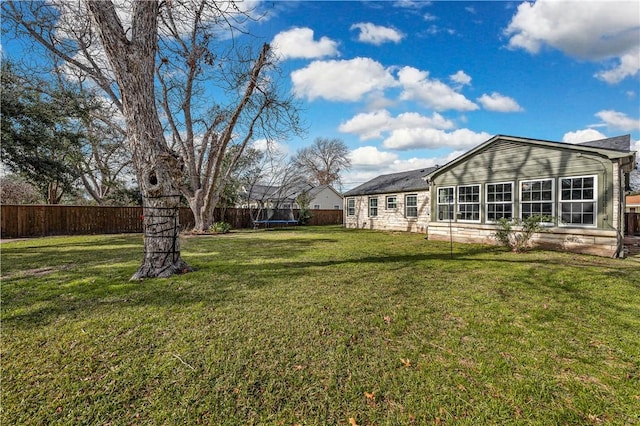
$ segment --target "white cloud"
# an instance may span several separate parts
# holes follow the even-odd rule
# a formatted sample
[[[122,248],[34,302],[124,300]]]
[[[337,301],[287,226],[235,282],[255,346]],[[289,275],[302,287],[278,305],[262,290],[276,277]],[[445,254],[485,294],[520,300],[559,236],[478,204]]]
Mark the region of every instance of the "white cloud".
[[[479,98],[477,100],[486,110],[500,112],[519,112],[524,110],[513,98],[499,94],[501,93],[494,92],[490,95],[484,94]]]
[[[413,112],[403,113],[394,118],[387,110],[380,110],[369,113],[362,113],[357,115],[345,122],[341,123],[338,130],[344,133],[350,133],[359,135],[360,140],[367,140],[382,137],[382,134],[390,131],[402,129],[427,128],[448,129],[454,128],[454,123],[448,120],[438,113],[434,113],[429,117]]]
[[[640,50],[637,50],[623,55],[619,58],[620,62],[617,66],[609,70],[600,72],[595,74],[596,77],[610,84],[616,84],[628,77],[631,77],[639,73],[640,69]],[[638,49],[640,49],[639,45]]]
[[[271,43],[278,56],[283,59],[292,58],[303,58],[307,59],[338,55],[337,42],[325,37],[321,37],[319,41],[314,40],[314,31],[309,28],[294,28],[289,30],[278,33],[273,39]]]
[[[420,9],[424,7],[429,6],[431,5],[431,1],[426,1],[420,0],[416,1],[408,0],[397,0],[394,4],[395,7],[410,9]]]
[[[433,15],[429,13],[425,13],[423,17],[424,20],[428,22],[437,20],[438,19],[437,16]]]
[[[611,110],[604,110],[594,114],[601,119],[606,123],[607,127],[618,130],[628,132],[640,130],[640,119],[632,118],[623,113]]]
[[[612,70],[599,72],[596,76],[610,83],[616,83],[629,76],[636,75],[640,70],[640,63],[638,51],[640,47],[640,27],[637,20],[640,15],[640,1],[620,1],[616,2],[606,1],[561,1],[539,0],[535,2],[522,2],[505,31],[509,38],[509,47],[514,49],[521,48],[536,54],[546,45],[559,50],[571,56],[596,61],[613,58],[617,58],[621,63]]]
[[[294,94],[300,98],[304,97],[311,101],[320,98],[335,101],[359,101],[366,93],[381,91],[396,84],[394,79],[390,72],[379,63],[369,58],[358,58],[347,60],[315,61],[306,67],[295,71],[291,73]]]
[[[404,150],[424,148],[433,149],[443,148],[464,149],[469,149],[487,140],[492,136],[484,132],[477,133],[468,129],[459,129],[449,132],[437,129],[423,128],[415,128],[413,129],[402,129],[394,130],[388,138],[384,140],[383,146],[389,149]]]
[[[432,157],[428,158],[422,157],[415,157],[407,159],[398,159],[396,154],[378,150],[376,147],[363,147],[353,151],[352,156],[352,167],[345,175],[343,179],[346,185],[345,190],[350,189],[376,177],[381,175],[414,170],[446,164],[461,155],[464,151],[454,151],[442,157]]]
[[[472,78],[463,71],[459,70],[454,74],[449,77],[452,81],[456,83],[461,87],[467,85],[471,83]]]
[[[478,106],[456,91],[451,87],[436,79],[430,79],[428,71],[421,71],[413,67],[405,66],[398,71],[398,79],[404,90],[399,97],[403,100],[415,100],[421,102],[438,111],[448,110],[469,111],[478,109]]]
[[[575,144],[583,142],[598,140],[607,138],[607,136],[598,131],[594,129],[585,129],[581,130],[578,130],[574,132],[568,132],[563,136],[562,141],[568,143]]]
[[[450,35],[452,35],[456,34],[456,30],[452,28],[448,28],[442,27],[435,25],[431,25],[426,29],[426,33],[430,35],[436,35],[440,33],[446,33]]]
[[[360,147],[354,150],[349,154],[352,166],[353,167],[359,169],[365,169],[378,168],[392,163],[398,159],[398,155],[394,153],[379,151],[375,146],[363,146],[365,147]]]
[[[251,146],[255,149],[265,153],[268,153],[273,156],[286,156],[290,154],[290,147],[286,144],[276,141],[269,141],[265,139],[259,139],[254,141]]]
[[[385,109],[397,105],[397,101],[386,97],[383,92],[378,91],[367,94],[365,101],[365,109],[368,111],[375,111]]]
[[[359,41],[376,45],[380,45],[386,42],[391,42],[398,43],[406,36],[401,32],[393,28],[376,25],[372,23],[358,23],[352,25],[350,30],[359,29],[360,33],[358,37]]]

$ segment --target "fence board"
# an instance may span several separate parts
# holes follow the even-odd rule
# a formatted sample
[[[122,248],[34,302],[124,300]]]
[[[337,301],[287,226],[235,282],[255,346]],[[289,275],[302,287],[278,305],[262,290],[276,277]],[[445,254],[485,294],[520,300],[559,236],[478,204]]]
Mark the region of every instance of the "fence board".
[[[625,235],[628,236],[640,235],[640,213],[634,212],[630,213],[625,213]]]
[[[37,236],[60,235],[101,234],[116,233],[142,233],[142,207],[123,207],[48,205],[0,205],[0,237],[6,238],[33,237]],[[228,209],[216,209],[215,216],[217,221],[223,220],[231,224],[234,229],[252,228],[251,215],[249,209],[226,208]],[[313,210],[310,225],[319,225],[342,224],[342,210]],[[180,208],[180,221],[182,229],[192,229],[195,223],[192,212],[189,208]],[[297,210],[293,213],[297,217]]]

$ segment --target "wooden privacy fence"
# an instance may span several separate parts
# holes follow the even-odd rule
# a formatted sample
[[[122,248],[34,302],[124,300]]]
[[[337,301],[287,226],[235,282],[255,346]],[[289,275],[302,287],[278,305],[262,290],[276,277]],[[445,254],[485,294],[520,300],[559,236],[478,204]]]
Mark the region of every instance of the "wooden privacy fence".
[[[114,233],[142,233],[142,207],[67,206],[63,205],[0,205],[0,237],[5,238],[32,237],[38,236],[61,235],[103,234]],[[228,209],[216,209],[215,219],[229,222],[234,229],[252,228],[251,215],[249,209],[226,208]],[[312,210],[312,218],[309,225],[319,225],[342,224],[342,210]],[[180,208],[180,220],[181,228],[185,230],[191,229],[195,224],[192,212],[189,208]]]
[[[628,236],[640,235],[640,213],[635,213],[625,213],[625,235]]]

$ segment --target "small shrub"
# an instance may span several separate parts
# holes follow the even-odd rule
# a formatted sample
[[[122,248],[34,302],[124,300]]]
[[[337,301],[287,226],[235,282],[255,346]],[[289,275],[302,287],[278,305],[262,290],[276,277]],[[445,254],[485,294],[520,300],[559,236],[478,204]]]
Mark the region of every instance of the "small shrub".
[[[301,225],[307,225],[310,221],[312,217],[312,214],[309,208],[300,208],[298,216],[298,224]]]
[[[215,233],[223,233],[221,234],[228,233],[232,228],[232,227],[229,223],[222,221],[218,221],[220,222],[216,222],[209,227],[209,231]]]
[[[305,191],[300,194],[296,197],[296,202],[299,206],[298,219],[298,225],[307,225],[310,221],[312,217],[312,213],[309,206],[311,199],[309,192]]]
[[[534,215],[526,218],[524,220],[518,219],[509,220],[504,218],[498,220],[499,229],[492,235],[500,244],[510,248],[513,252],[520,253],[527,251],[531,246],[531,239],[533,234],[544,231],[543,223],[551,222],[552,218],[540,215]]]

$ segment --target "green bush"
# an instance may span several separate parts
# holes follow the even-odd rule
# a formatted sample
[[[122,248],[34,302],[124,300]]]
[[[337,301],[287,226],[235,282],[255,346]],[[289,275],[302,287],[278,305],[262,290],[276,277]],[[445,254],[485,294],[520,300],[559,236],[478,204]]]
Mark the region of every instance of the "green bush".
[[[222,221],[215,222],[215,223],[209,227],[209,231],[215,233],[223,233],[221,234],[228,233],[232,228],[232,227],[229,223]]]
[[[312,213],[311,210],[305,207],[301,207],[299,210],[298,219],[298,224],[301,225],[308,225],[312,217]]]
[[[312,213],[309,206],[311,199],[309,192],[305,191],[301,193],[296,197],[296,202],[299,206],[298,219],[298,225],[308,225],[312,217]]]
[[[531,239],[534,234],[544,231],[543,223],[547,223],[552,221],[551,217],[540,215],[532,215],[523,220],[519,219],[510,220],[503,218],[498,220],[499,229],[492,235],[500,244],[510,248],[512,252],[521,253],[527,251],[531,246]]]

